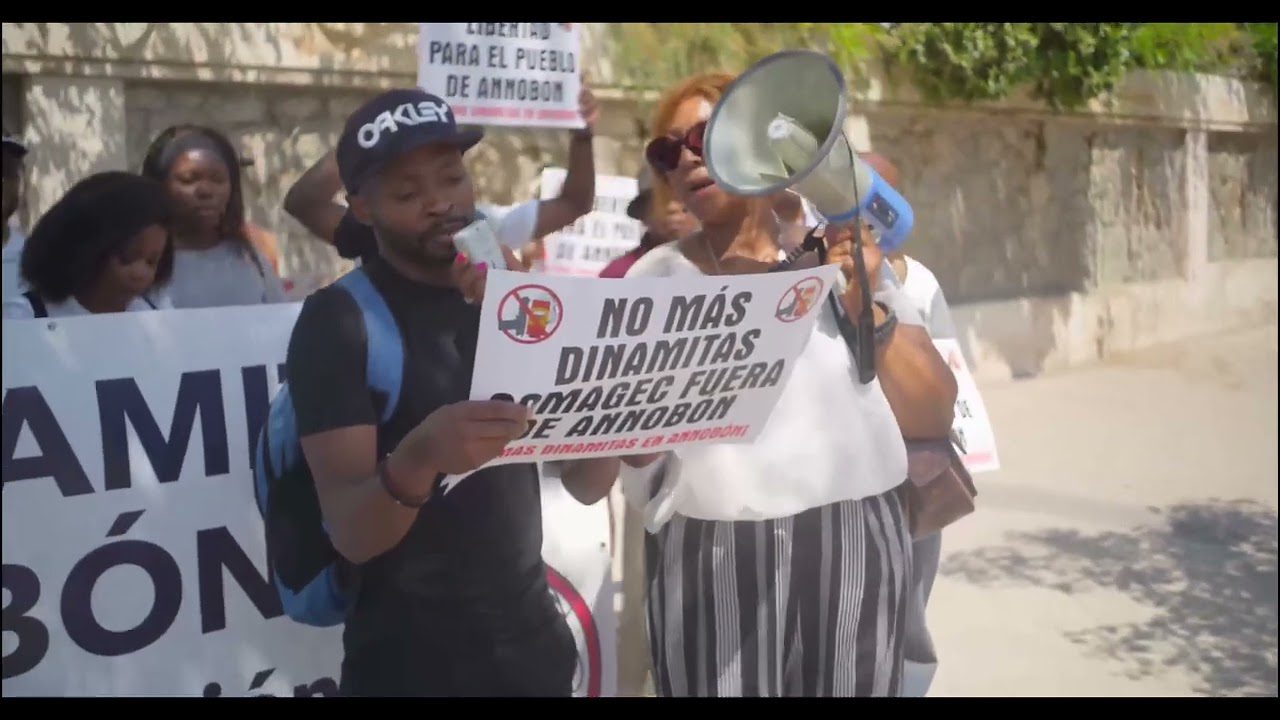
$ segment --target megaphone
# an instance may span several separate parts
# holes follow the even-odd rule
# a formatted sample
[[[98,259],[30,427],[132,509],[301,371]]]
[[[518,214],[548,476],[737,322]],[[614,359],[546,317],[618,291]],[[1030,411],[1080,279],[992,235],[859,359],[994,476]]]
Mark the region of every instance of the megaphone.
[[[854,152],[842,128],[847,112],[845,79],[836,64],[822,53],[804,50],[780,52],[761,60],[746,71],[729,86],[713,111],[704,133],[703,157],[711,178],[728,193],[744,196],[764,196],[790,189],[804,197],[833,225],[848,224],[858,219],[872,226],[879,234],[879,245],[888,252],[902,246],[911,231],[915,218],[910,204]]]

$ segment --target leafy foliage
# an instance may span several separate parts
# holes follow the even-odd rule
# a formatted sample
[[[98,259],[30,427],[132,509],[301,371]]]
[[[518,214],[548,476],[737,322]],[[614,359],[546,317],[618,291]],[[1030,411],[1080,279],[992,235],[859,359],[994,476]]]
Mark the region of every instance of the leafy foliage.
[[[615,64],[621,77],[629,78],[634,86],[661,87],[689,75],[710,70],[740,71],[765,55],[787,48],[809,48],[827,52],[853,77],[866,59],[880,55],[904,69],[926,98],[936,102],[997,100],[1024,86],[1057,109],[1072,109],[1114,89],[1128,71],[1136,68],[1227,74],[1275,83],[1277,30],[1275,23],[922,23],[876,24],[640,23],[611,25]]]

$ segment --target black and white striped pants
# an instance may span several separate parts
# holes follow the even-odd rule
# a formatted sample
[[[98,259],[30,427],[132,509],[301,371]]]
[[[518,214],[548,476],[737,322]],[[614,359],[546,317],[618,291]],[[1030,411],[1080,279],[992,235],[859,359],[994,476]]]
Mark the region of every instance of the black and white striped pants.
[[[676,516],[647,540],[648,592],[648,624],[656,687],[660,696],[895,696],[901,692],[906,617],[911,590],[911,540],[905,512],[905,498],[900,488],[878,496],[819,507],[791,517],[767,521],[711,522]]]

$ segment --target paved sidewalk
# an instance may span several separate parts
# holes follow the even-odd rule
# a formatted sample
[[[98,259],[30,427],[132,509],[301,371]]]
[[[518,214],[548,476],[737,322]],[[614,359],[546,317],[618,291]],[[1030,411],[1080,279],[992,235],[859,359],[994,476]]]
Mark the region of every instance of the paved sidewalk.
[[[945,532],[943,566],[929,609],[941,662],[931,695],[1277,695],[1277,331],[1269,328],[1186,342],[1035,379],[984,386],[983,393],[996,428],[1003,470],[979,476],[979,511]]]

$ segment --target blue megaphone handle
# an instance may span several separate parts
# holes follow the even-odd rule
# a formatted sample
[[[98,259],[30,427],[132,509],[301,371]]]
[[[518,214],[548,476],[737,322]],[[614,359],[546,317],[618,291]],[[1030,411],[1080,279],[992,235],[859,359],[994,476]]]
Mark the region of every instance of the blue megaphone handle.
[[[871,181],[869,189],[860,199],[860,204],[846,213],[836,216],[830,216],[826,219],[833,224],[844,224],[860,218],[875,229],[879,234],[879,245],[885,252],[892,252],[904,245],[914,226],[914,213],[910,205],[903,196],[899,193],[872,168],[867,166]]]

